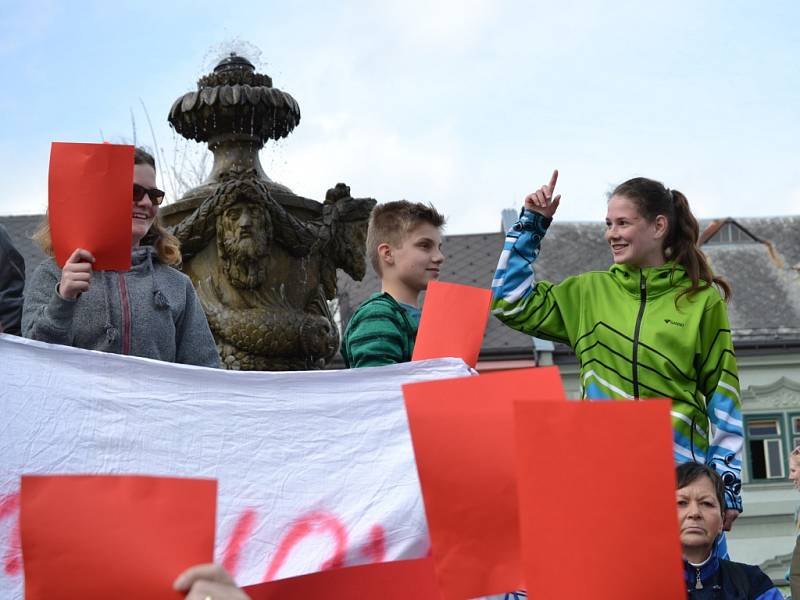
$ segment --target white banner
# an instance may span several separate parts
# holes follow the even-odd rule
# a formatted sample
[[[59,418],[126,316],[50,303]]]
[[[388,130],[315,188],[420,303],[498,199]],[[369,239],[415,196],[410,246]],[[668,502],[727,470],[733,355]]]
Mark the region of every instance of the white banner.
[[[469,368],[459,359],[439,359],[372,369],[286,373],[220,371],[51,345],[0,334],[0,599],[21,599],[23,578],[18,525],[20,474],[137,474],[217,478],[219,482],[216,560],[226,565],[243,585],[320,570],[326,567],[423,556],[430,546],[401,390],[402,383],[470,375]]]

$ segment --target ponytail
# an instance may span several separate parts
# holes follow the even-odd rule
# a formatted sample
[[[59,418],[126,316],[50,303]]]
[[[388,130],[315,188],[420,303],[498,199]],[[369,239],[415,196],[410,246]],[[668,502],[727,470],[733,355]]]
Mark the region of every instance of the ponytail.
[[[667,242],[665,246],[665,251],[669,252],[671,260],[684,267],[692,283],[690,287],[684,290],[677,296],[676,301],[685,294],[689,299],[697,292],[714,284],[718,287],[725,301],[729,300],[732,294],[730,286],[724,279],[714,275],[705,256],[698,247],[699,233],[699,224],[690,209],[686,196],[677,190],[667,191],[673,198],[674,218],[670,222]]]
[[[699,249],[699,224],[690,209],[687,198],[679,191],[667,189],[661,182],[645,178],[639,177],[627,181],[616,187],[611,196],[617,195],[625,197],[636,203],[640,214],[649,222],[653,222],[659,214],[666,216],[668,221],[668,231],[663,253],[676,265],[682,265],[691,281],[691,285],[679,293],[675,302],[685,295],[690,299],[696,293],[713,285],[717,286],[726,302],[730,299],[732,291],[729,284],[723,279],[714,275],[705,256]]]

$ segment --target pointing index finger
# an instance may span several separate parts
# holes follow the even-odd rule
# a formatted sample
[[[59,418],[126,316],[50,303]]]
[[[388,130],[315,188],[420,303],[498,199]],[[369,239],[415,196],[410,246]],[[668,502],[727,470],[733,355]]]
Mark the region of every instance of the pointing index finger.
[[[558,169],[554,170],[549,183],[548,186],[550,190],[551,195],[552,194],[555,188],[557,182],[558,176]]]

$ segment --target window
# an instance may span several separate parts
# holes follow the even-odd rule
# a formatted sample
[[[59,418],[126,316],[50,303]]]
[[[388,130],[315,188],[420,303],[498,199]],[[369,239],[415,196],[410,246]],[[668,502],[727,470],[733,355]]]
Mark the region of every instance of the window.
[[[782,419],[778,417],[759,417],[746,420],[750,467],[750,475],[753,480],[762,479],[779,479],[785,477],[784,463],[783,442],[781,429]],[[800,418],[792,420],[793,430],[800,425]],[[800,432],[797,439],[800,441]]]
[[[792,449],[788,449],[790,453],[793,448],[800,446],[800,416],[791,416],[792,428]]]
[[[757,243],[760,241],[743,228],[736,222],[729,220],[720,227],[709,239],[705,240],[705,244],[709,244],[713,245],[720,244],[732,244]]]

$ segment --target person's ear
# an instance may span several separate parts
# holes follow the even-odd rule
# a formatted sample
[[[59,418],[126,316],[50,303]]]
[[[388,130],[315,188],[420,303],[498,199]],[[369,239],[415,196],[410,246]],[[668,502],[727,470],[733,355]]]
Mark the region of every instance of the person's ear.
[[[391,246],[387,243],[382,243],[378,245],[377,250],[378,256],[381,264],[394,265],[394,259]]]
[[[653,223],[654,229],[654,238],[659,239],[665,238],[668,228],[669,223],[667,217],[664,215],[657,215]]]

